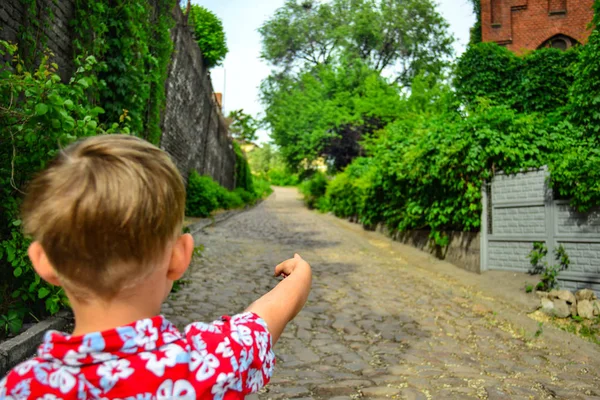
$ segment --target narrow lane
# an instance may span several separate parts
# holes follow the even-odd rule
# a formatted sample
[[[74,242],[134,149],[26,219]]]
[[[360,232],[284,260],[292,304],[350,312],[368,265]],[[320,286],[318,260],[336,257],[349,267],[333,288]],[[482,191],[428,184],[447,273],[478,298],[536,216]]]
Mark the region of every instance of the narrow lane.
[[[278,189],[270,198],[258,206],[196,236],[196,242],[206,246],[203,254],[191,267],[188,276],[190,283],[168,300],[162,311],[180,327],[192,320],[212,321],[221,315],[239,312],[277,283],[271,272],[276,264],[298,252],[314,267],[314,285],[307,306],[286,330],[275,349],[278,360],[273,381],[259,394],[258,399],[341,399],[364,398],[432,399],[589,399],[600,398],[600,359],[584,357],[573,351],[580,339],[560,345],[526,335],[498,316],[472,305],[469,292],[455,283],[441,280],[438,276],[417,271],[403,255],[391,250],[385,239],[375,234],[366,235],[326,216],[309,211],[302,206],[295,189]]]

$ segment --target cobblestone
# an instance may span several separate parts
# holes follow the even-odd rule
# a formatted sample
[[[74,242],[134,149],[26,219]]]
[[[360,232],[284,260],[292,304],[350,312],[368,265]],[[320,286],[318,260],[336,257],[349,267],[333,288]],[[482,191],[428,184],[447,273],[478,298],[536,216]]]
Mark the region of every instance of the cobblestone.
[[[275,347],[277,364],[272,382],[253,399],[355,399],[359,398],[434,399],[501,399],[542,399],[547,398],[582,399],[600,397],[600,360],[593,356],[577,355],[578,337],[562,345],[541,338],[525,337],[494,313],[494,306],[472,305],[468,289],[440,280],[438,275],[417,273],[399,252],[390,252],[380,241],[333,222],[332,218],[306,210],[298,200],[295,189],[276,189],[275,194],[259,206],[195,235],[196,242],[205,246],[204,254],[194,262],[187,274],[188,284],[167,300],[163,312],[180,327],[195,319],[210,321],[222,315],[240,312],[278,282],[271,274],[276,264],[298,252],[314,267],[313,288],[306,307],[288,327]]]

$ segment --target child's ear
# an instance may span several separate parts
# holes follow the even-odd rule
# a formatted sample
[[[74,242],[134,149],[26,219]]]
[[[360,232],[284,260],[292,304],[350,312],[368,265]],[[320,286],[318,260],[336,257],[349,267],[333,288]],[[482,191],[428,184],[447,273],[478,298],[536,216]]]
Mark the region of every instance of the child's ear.
[[[167,273],[167,280],[175,281],[181,278],[189,266],[194,249],[194,242],[193,237],[189,234],[183,234],[178,238],[173,246],[169,266]]]
[[[28,248],[28,255],[32,263],[35,270],[40,277],[49,283],[56,286],[61,286],[57,275],[48,258],[46,253],[41,245],[38,241],[34,241]]]

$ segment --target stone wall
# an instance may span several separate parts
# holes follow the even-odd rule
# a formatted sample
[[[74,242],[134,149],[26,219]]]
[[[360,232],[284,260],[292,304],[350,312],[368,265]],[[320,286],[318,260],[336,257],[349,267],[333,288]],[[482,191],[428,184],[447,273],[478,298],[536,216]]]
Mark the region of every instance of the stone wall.
[[[532,268],[527,257],[533,247],[533,242],[544,242],[548,249],[547,262],[552,265],[557,264],[553,251],[559,246],[563,245],[570,260],[570,266],[559,274],[559,280],[562,287],[574,290],[588,287],[600,294],[600,209],[594,209],[587,213],[580,213],[571,207],[568,200],[556,200],[551,189],[548,185],[548,171],[544,169],[525,172],[514,175],[499,174],[492,180],[490,205],[484,197],[484,214],[491,213],[491,220],[484,217],[484,221],[488,221],[482,229],[484,233],[482,253],[482,270],[488,269],[527,272]]]
[[[167,104],[162,116],[161,125],[163,134],[160,146],[172,156],[180,171],[186,179],[191,169],[210,176],[224,186],[232,190],[235,186],[235,155],[221,111],[215,102],[209,74],[203,64],[201,52],[194,40],[191,32],[179,7],[175,7],[173,13],[176,23],[171,35],[175,45],[166,86]],[[58,63],[60,74],[65,82],[69,79],[73,71],[73,33],[70,27],[70,22],[75,16],[74,0],[37,0],[38,15],[46,17],[48,7],[53,15],[52,22],[43,31],[47,38],[46,47],[54,53],[52,61]],[[0,0],[0,39],[18,43],[20,27],[30,23],[30,17],[19,0]]]
[[[176,24],[172,31],[172,38],[175,48],[166,85],[167,106],[161,124],[163,134],[161,146],[172,155],[185,179],[191,170],[195,169],[201,174],[210,175],[222,185],[230,189],[235,188],[235,155],[222,114],[215,100],[208,70],[204,66],[201,52],[194,39],[180,9],[176,6],[174,13]]]

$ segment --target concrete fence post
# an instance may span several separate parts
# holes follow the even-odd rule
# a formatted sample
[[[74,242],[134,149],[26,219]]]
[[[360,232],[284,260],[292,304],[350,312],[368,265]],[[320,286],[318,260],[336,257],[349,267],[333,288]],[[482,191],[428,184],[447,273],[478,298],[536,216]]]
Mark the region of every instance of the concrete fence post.
[[[553,265],[554,259],[554,251],[556,247],[555,228],[555,215],[553,191],[549,182],[550,176],[547,167],[544,167],[545,175],[544,188],[545,192],[544,194],[545,216],[546,238],[546,246],[548,250],[547,260],[550,265]]]
[[[488,193],[486,189],[487,182],[484,182],[481,189],[482,201],[481,223],[480,226],[480,272],[486,271],[488,267],[488,253],[487,249],[488,239],[488,202],[492,200],[488,198]]]

